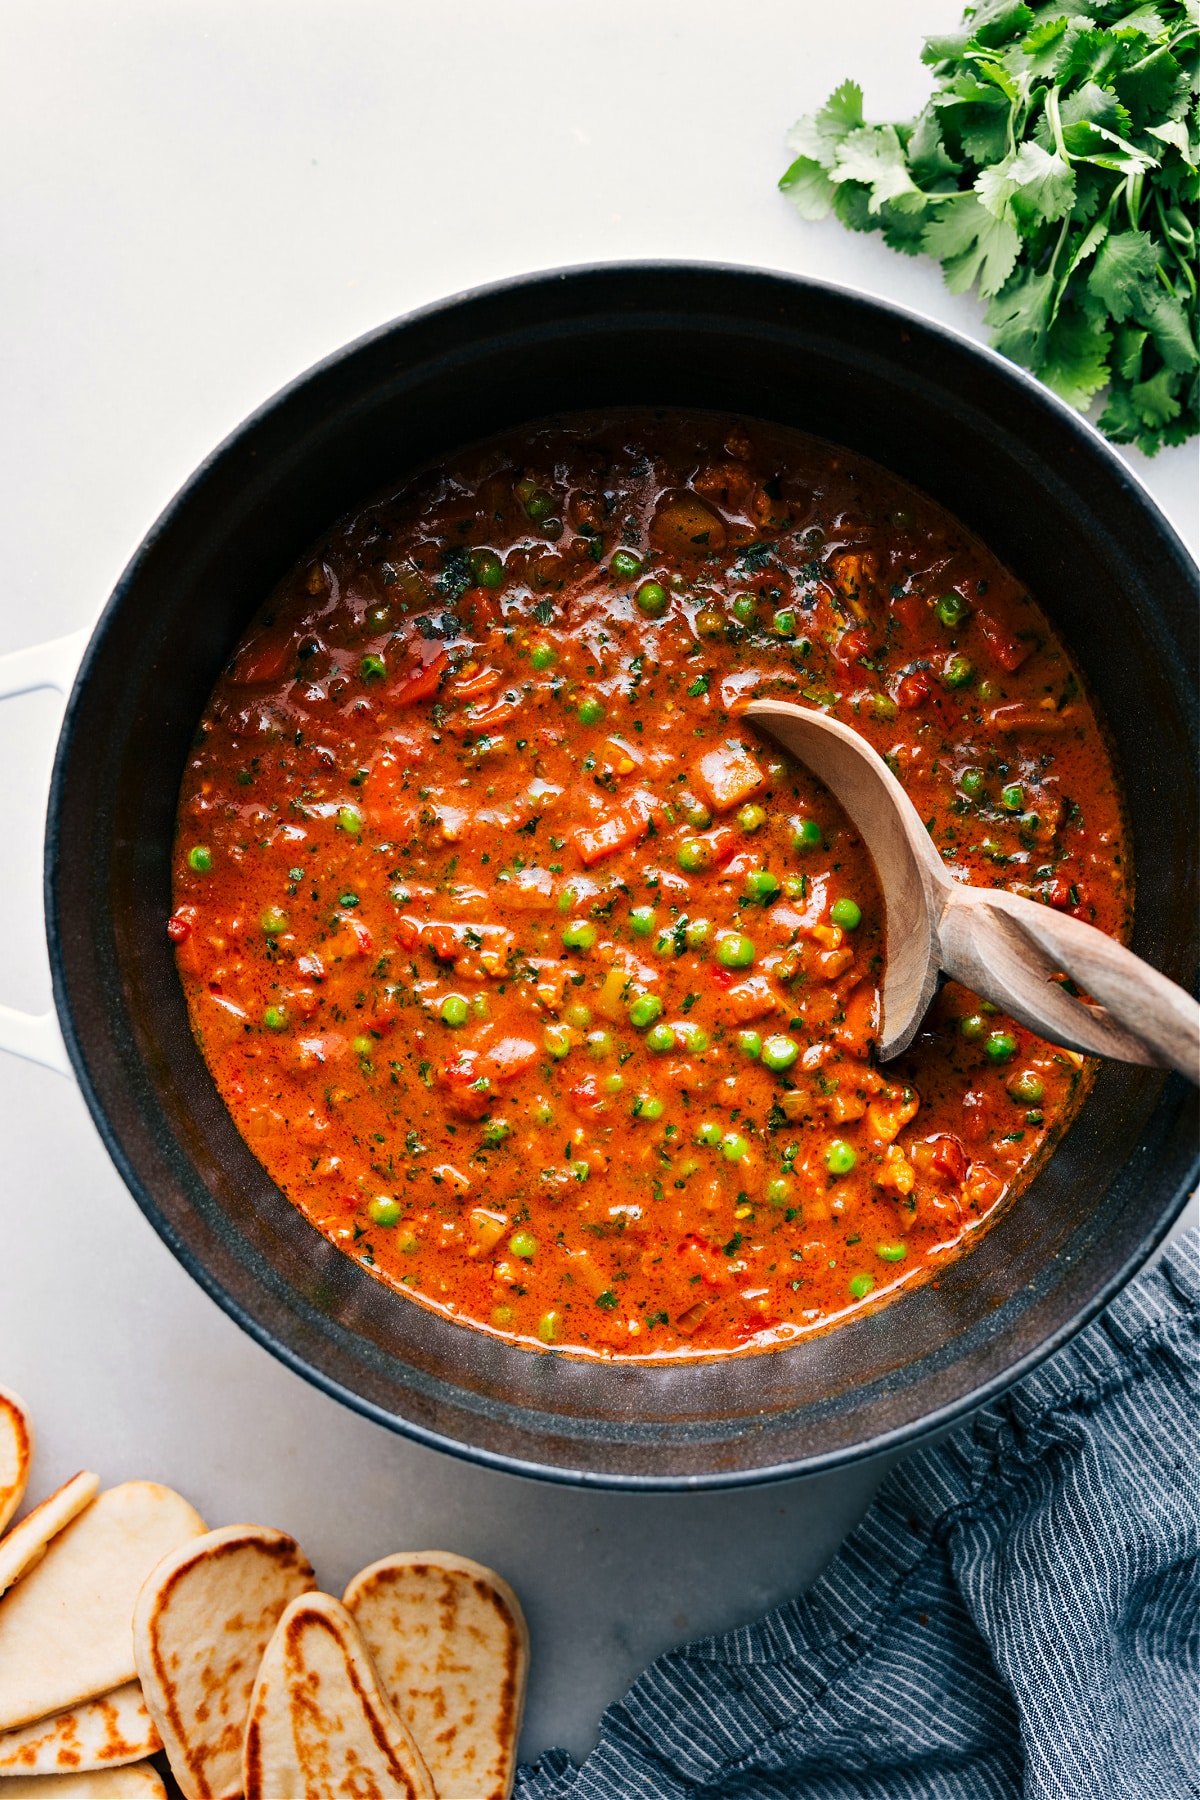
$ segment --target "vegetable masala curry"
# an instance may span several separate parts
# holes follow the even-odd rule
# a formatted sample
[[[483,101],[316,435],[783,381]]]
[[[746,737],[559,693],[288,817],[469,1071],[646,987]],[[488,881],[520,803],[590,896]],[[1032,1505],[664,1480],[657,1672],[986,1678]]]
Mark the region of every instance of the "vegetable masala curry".
[[[1088,1076],[1082,1058],[1041,1041],[958,986],[944,987],[909,1053],[876,1065],[884,905],[866,849],[830,794],[740,716],[754,695],[780,695],[829,712],[863,732],[904,783],[955,876],[1024,893],[1121,935],[1129,904],[1118,788],[1095,715],[1067,652],[1019,581],[943,509],[869,462],[786,430],[700,415],[625,412],[548,424],[465,453],[343,520],[279,588],[243,640],[210,699],[182,785],[170,927],[196,1038],[236,1124],[273,1179],[320,1232],[386,1283],[445,1314],[516,1342],[605,1357],[670,1358],[772,1349],[930,1277],[987,1225],[1067,1125]]]

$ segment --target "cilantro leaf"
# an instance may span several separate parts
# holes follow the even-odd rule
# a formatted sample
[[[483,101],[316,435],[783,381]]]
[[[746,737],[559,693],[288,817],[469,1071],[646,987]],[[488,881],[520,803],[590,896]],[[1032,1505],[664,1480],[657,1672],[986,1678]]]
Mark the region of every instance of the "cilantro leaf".
[[[1086,410],[1106,387],[1099,425],[1114,441],[1135,444],[1149,455],[1200,431],[1200,358],[1196,336],[1196,251],[1200,225],[1200,105],[1189,85],[1196,58],[1195,0],[978,0],[967,7],[959,30],[927,38],[921,59],[934,70],[934,94],[911,122],[868,123],[857,83],[845,81],[821,110],[799,121],[787,138],[794,158],[779,185],[804,218],[834,215],[849,229],[880,232],[891,249],[938,258],[950,291],[979,290],[995,347],[1039,375],[1067,404]]]

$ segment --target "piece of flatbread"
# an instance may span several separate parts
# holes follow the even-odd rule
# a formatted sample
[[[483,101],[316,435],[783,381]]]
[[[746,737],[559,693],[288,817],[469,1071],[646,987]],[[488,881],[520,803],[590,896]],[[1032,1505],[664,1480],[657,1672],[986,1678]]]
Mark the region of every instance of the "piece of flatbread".
[[[90,1471],[82,1471],[74,1476],[35,1508],[0,1541],[0,1597],[41,1560],[48,1545],[96,1496],[99,1486],[99,1477]]]
[[[529,1659],[528,1630],[514,1591],[492,1571],[465,1558],[443,1552],[413,1552],[389,1556],[358,1573],[347,1589],[343,1601],[358,1625],[392,1705],[414,1737],[442,1800],[507,1800],[513,1786]]]
[[[166,1788],[156,1769],[150,1763],[137,1763],[118,1768],[76,1773],[41,1776],[18,1776],[5,1780],[0,1788],[6,1800],[166,1800]]]
[[[148,1574],[167,1553],[206,1530],[204,1523],[183,1497],[153,1482],[132,1481],[104,1491],[52,1540],[41,1562],[0,1600],[0,1731],[71,1708],[135,1679],[132,1621],[137,1594]]]
[[[145,1703],[140,1683],[136,1680],[71,1709],[0,1735],[0,1776],[48,1774],[97,1770],[126,1764],[151,1756],[162,1748],[161,1739]],[[0,1796],[9,1793],[8,1788],[0,1784]]]
[[[242,1749],[251,1696],[260,1662],[284,1610],[294,1598],[317,1587],[313,1571],[294,1539],[281,1532],[252,1525],[233,1525],[192,1540],[159,1562],[141,1589],[134,1615],[134,1654],[146,1699],[163,1739],[174,1774],[187,1800],[232,1800],[242,1792]]]
[[[2,1532],[23,1498],[34,1453],[34,1433],[32,1420],[24,1403],[15,1393],[0,1387],[0,1532]]]
[[[243,1775],[245,1800],[334,1800],[349,1793],[364,1800],[436,1800],[435,1788],[410,1733],[388,1703],[365,1645],[348,1611],[333,1597],[320,1593],[301,1595],[284,1612],[263,1658],[254,1689],[245,1740]]]

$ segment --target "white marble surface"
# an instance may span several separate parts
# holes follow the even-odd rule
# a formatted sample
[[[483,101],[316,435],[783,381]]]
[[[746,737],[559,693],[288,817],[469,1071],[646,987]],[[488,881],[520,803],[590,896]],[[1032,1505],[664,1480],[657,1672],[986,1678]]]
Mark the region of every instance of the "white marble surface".
[[[802,224],[774,191],[787,125],[853,72],[876,118],[915,111],[928,87],[918,40],[958,16],[955,0],[583,0],[135,0],[7,0],[0,20],[0,652],[91,624],[135,543],[196,462],[255,404],[322,354],[397,313],[465,286],[538,267],[625,256],[695,256],[805,271],[890,297],[980,335],[976,303],[946,295],[935,267],[890,255],[879,240]],[[718,1496],[639,1498],[575,1492],[495,1475],[407,1444],[335,1406],[254,1347],[184,1275],[127,1198],[69,1081],[0,1055],[0,1378],[32,1402],[41,1432],[34,1498],[82,1464],[111,1481],[142,1474],[178,1484],[215,1523],[258,1518],[297,1532],[329,1585],[394,1546],[444,1545],[495,1563],[528,1602],[535,1650],[525,1749],[591,1743],[601,1709],[659,1648],[751,1616],[810,1580],[867,1504],[879,1471]],[[38,886],[41,820],[56,720],[45,693],[0,706],[0,1001],[37,1009],[49,999]],[[1136,466],[1189,541],[1198,541],[1194,456],[1185,449]]]

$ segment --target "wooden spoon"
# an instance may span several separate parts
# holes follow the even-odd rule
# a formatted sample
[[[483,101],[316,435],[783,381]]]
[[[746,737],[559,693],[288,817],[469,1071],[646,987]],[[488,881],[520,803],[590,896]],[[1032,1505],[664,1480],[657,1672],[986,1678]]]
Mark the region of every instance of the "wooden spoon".
[[[1200,1007],[1190,995],[1103,932],[1072,917],[1002,889],[984,889],[960,884],[948,873],[908,795],[877,752],[854,730],[825,714],[782,701],[755,700],[745,714],[820,778],[851,818],[874,860],[885,903],[885,965],[880,1059],[892,1058],[909,1046],[943,976],[957,980],[1051,1043],[1116,1060],[1173,1069],[1200,1085]],[[1096,1003],[1075,999],[1054,976],[1066,974]]]

